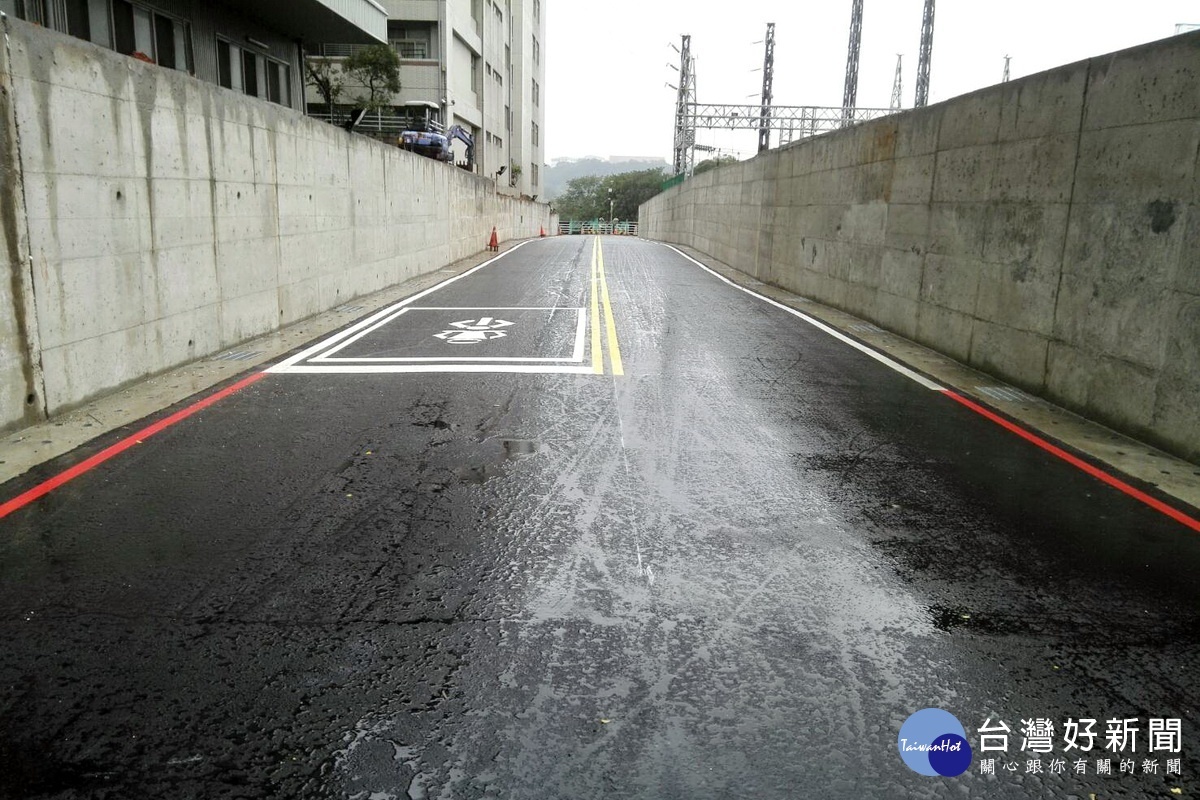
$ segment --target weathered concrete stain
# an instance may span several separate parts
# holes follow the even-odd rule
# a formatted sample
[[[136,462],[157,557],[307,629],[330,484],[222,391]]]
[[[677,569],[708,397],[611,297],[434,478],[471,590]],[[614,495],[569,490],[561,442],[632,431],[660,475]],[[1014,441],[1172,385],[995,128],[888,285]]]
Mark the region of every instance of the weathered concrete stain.
[[[21,246],[27,235],[24,204],[20,195],[22,188],[18,134],[12,100],[12,85],[7,46],[7,19],[0,24],[6,40],[5,46],[0,47],[0,153],[0,168],[3,180],[0,184],[0,222],[3,226],[9,270],[11,305],[17,340],[13,349],[19,356],[20,369],[25,391],[21,422],[32,423],[44,417],[43,405],[38,402],[41,395],[34,359],[32,329],[35,323],[29,319],[27,308],[37,308],[33,303],[26,304],[25,298],[33,293],[31,274],[27,285],[29,261],[26,248]],[[0,427],[5,427],[4,420],[0,418]]]
[[[1152,233],[1164,233],[1170,230],[1176,219],[1176,203],[1172,200],[1160,200],[1150,202],[1146,209],[1150,222]]]

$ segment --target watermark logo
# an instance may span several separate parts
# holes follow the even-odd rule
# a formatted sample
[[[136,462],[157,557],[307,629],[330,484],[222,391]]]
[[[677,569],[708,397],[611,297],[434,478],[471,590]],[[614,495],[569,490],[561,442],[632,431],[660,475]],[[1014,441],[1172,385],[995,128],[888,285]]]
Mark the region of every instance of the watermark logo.
[[[901,727],[897,743],[900,755],[906,765],[914,771],[925,776],[955,777],[966,771],[971,766],[973,755],[971,747],[966,738],[966,731],[957,718],[948,712],[937,708],[926,708],[913,713]]]

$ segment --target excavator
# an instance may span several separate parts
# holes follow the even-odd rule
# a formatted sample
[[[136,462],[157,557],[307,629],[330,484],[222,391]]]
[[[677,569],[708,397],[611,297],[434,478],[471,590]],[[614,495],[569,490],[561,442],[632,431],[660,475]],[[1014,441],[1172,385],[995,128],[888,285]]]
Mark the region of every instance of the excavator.
[[[445,132],[409,130],[402,131],[399,144],[401,148],[417,153],[423,156],[452,164],[455,158],[450,144],[456,139],[466,145],[467,171],[474,171],[474,139],[461,125],[454,125]]]

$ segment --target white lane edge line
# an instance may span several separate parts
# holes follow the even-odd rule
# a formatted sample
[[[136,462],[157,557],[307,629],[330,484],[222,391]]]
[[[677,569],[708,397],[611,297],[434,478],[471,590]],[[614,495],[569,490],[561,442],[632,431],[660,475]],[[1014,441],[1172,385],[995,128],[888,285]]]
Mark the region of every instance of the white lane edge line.
[[[330,358],[322,356],[307,363],[315,365],[324,364],[355,364],[389,363],[402,364],[408,363],[479,362],[522,363],[526,362],[537,363],[573,363],[581,361],[581,358],[565,357],[506,357],[500,356],[482,357],[370,357],[366,356],[357,357]]]
[[[580,308],[576,310],[578,315],[577,324],[575,347],[572,360],[578,362],[582,362],[584,357],[586,338],[586,316],[585,309]]]
[[[374,332],[386,326],[414,308],[402,308],[373,325],[338,343],[333,347],[312,358],[311,362],[321,362],[333,360],[332,356],[364,338]]]
[[[472,274],[517,250],[535,240],[529,239],[465,272],[447,279],[425,290],[385,308],[345,330],[321,341],[309,348],[264,371],[269,373],[288,371],[296,364],[368,326],[398,309],[402,308],[456,281]]]
[[[825,323],[804,313],[740,285],[726,278],[702,263],[684,253],[677,248],[664,242],[656,242],[671,250],[720,280],[741,291],[780,309],[806,322],[840,341],[865,354],[884,365],[916,382],[925,388],[936,391],[942,391],[946,388],[930,380],[890,357],[868,346],[849,337]]]
[[[289,374],[372,373],[423,373],[427,372],[446,373],[518,373],[541,374],[574,374],[589,375],[593,374],[592,367],[518,365],[464,364],[431,364],[429,365],[389,365],[295,366],[271,371]]]

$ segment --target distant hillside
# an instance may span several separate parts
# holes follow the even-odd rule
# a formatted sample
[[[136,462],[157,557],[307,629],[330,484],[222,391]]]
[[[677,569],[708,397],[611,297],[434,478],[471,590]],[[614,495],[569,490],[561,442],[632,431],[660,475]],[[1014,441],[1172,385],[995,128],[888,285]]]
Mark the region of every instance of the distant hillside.
[[[631,160],[609,160],[597,158],[585,158],[574,160],[561,159],[543,171],[543,188],[547,199],[553,199],[562,194],[571,180],[582,177],[602,177],[630,172],[642,171],[660,166],[665,170],[670,166],[665,159],[658,161],[652,159],[638,158]]]

